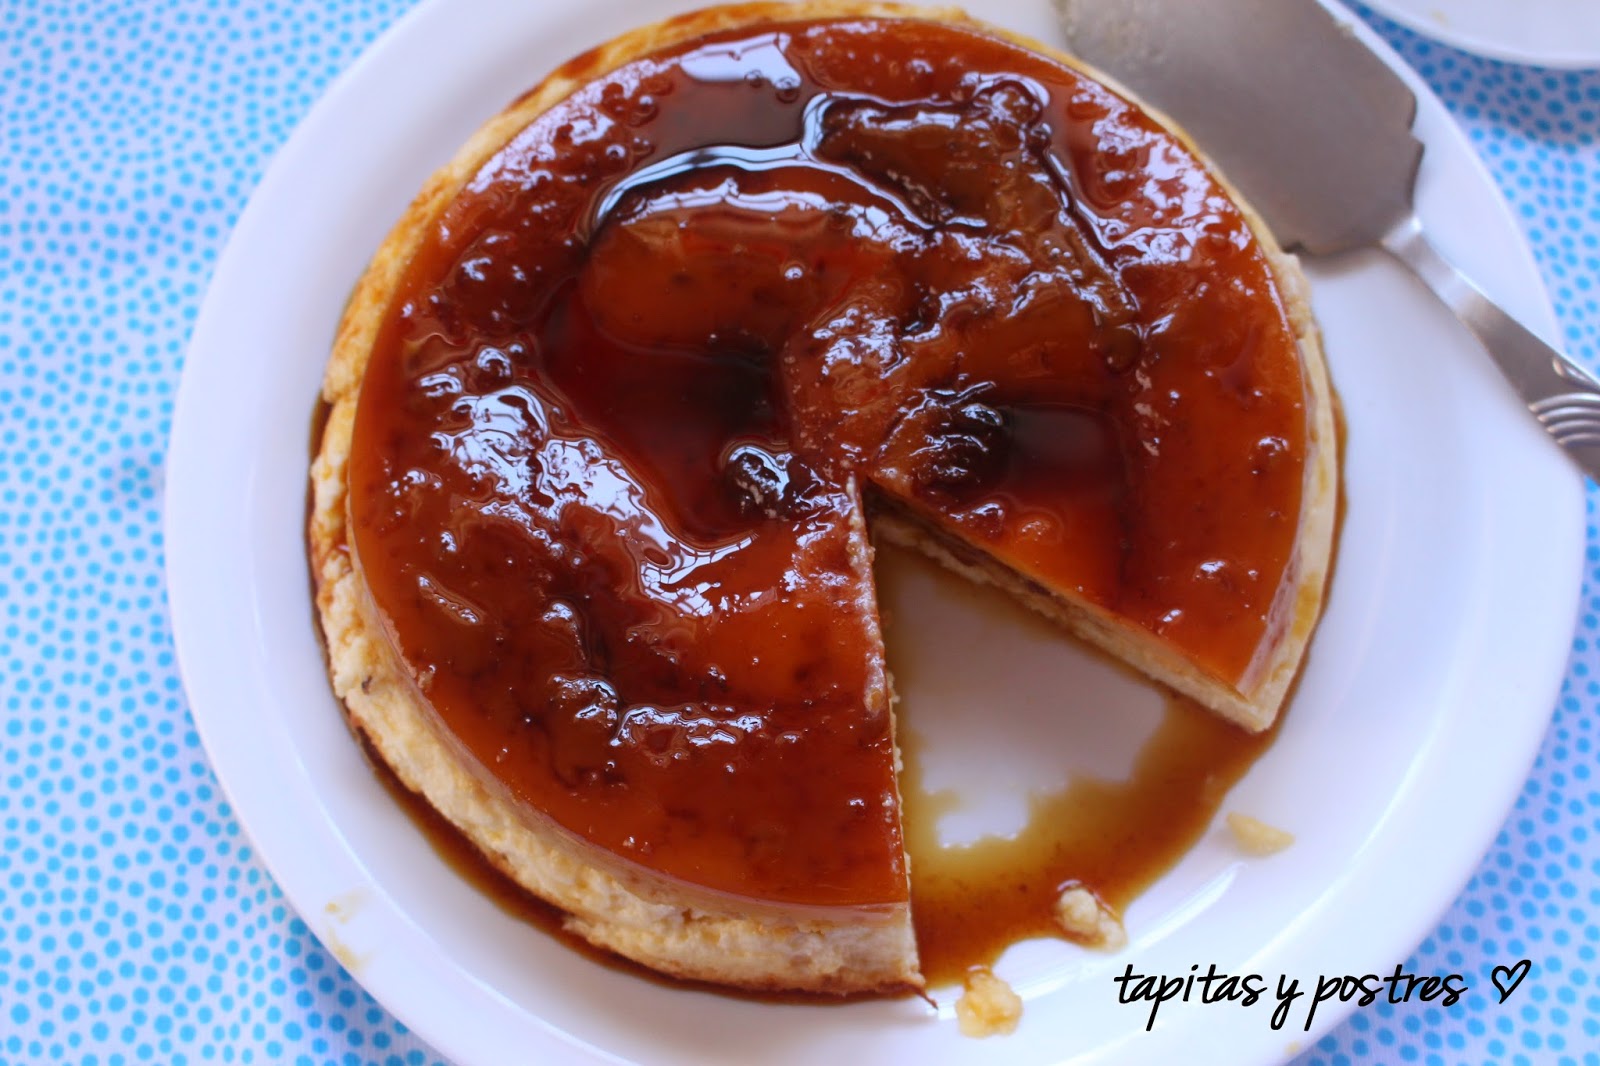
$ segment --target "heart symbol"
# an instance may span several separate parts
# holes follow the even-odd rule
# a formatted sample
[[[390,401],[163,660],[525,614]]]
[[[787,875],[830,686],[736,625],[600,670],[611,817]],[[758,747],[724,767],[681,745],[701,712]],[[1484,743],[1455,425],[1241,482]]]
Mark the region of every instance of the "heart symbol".
[[[1531,968],[1531,959],[1524,959],[1512,966],[1495,966],[1491,973],[1491,979],[1500,994],[1500,1001],[1502,1005],[1526,976]]]

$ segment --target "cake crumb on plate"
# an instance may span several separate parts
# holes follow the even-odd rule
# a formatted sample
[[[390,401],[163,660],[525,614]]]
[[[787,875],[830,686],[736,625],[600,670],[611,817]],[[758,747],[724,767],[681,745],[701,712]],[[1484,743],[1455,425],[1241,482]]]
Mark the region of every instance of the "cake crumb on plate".
[[[1056,903],[1055,911],[1058,924],[1069,938],[1085,946],[1105,950],[1117,950],[1127,945],[1126,931],[1118,914],[1091,889],[1079,882],[1071,882],[1064,887]]]
[[[979,966],[969,970],[964,982],[964,992],[956,1004],[955,1010],[961,1033],[966,1036],[978,1038],[1009,1034],[1015,1030],[1022,1012],[1022,1000],[1009,985],[986,967]]]
[[[1291,833],[1263,822],[1253,817],[1237,812],[1231,812],[1226,815],[1226,822],[1240,848],[1250,854],[1263,856],[1280,852],[1294,843],[1295,838]]]

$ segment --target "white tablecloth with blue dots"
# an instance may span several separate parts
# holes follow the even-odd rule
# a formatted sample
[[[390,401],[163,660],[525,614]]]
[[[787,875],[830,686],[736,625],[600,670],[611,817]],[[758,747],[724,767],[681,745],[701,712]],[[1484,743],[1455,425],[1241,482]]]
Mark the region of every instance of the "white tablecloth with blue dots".
[[[249,848],[210,771],[180,689],[164,602],[160,506],[164,451],[185,345],[218,252],[266,163],[331,79],[410,5],[407,0],[166,0],[141,4],[72,0],[0,0],[0,699],[0,1063],[183,1063],[205,1061],[417,1064],[440,1059],[373,1001],[306,930]],[[1600,1063],[1600,782],[1593,770],[1600,712],[1600,568],[1590,571],[1569,675],[1537,765],[1496,844],[1453,909],[1406,967],[1414,973],[1468,973],[1475,991],[1455,1006],[1374,1004],[1304,1053],[1304,1063]],[[1600,73],[1554,73],[1465,56],[1374,17],[1374,24],[1440,93],[1488,162],[1535,248],[1572,354],[1593,369],[1600,357]],[[1489,966],[1526,955],[1535,963],[1526,985],[1503,1009],[1487,990]],[[1600,566],[1591,490],[1588,561]]]

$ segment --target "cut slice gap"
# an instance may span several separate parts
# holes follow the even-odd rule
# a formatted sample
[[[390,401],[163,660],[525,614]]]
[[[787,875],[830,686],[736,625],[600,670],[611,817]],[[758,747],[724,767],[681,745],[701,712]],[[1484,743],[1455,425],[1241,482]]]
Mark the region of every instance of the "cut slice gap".
[[[1174,865],[1204,836],[1229,789],[1273,743],[1277,730],[1250,734],[1083,643],[997,588],[976,584],[880,536],[875,569],[888,655],[901,700],[896,709],[904,764],[900,782],[916,925],[924,975],[934,990],[956,985],[971,965],[995,964],[1010,945],[1035,938],[1063,939],[1053,911],[1061,884],[1081,880],[1121,912]]]

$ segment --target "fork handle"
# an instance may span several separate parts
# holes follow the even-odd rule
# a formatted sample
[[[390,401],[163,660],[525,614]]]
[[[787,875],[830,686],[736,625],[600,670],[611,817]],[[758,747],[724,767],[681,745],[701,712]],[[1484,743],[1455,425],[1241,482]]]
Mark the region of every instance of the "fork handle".
[[[1600,382],[1513,318],[1435,248],[1427,238],[1419,219],[1414,213],[1393,227],[1383,238],[1382,246],[1416,273],[1456,315],[1470,329],[1547,432],[1590,477],[1600,482]]]

